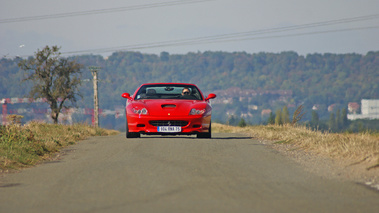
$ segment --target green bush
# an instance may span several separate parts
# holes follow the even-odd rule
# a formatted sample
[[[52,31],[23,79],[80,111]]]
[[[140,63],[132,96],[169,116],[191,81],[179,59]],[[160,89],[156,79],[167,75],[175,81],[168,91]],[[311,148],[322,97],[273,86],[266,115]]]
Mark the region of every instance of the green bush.
[[[240,121],[238,124],[239,127],[246,127],[247,125],[244,119],[242,117]]]

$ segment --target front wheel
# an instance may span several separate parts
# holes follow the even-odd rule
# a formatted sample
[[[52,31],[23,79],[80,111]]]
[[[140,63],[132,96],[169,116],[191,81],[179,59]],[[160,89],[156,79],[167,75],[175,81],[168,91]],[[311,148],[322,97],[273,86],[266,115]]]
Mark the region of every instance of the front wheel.
[[[127,118],[126,120],[126,138],[138,138],[140,137],[140,133],[136,132],[129,132]]]
[[[197,134],[197,138],[211,138],[211,124],[210,122],[209,131],[205,133],[199,133]]]
[[[136,132],[127,132],[126,134],[126,138],[139,138],[140,137],[140,133]]]

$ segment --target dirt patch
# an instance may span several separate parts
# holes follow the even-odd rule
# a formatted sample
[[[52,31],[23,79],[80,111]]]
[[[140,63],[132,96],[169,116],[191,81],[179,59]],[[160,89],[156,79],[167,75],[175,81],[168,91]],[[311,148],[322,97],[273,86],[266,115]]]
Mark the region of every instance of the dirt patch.
[[[379,167],[372,167],[377,163],[369,159],[340,159],[332,158],[316,153],[309,152],[301,149],[293,144],[277,144],[272,141],[260,141],[278,151],[282,154],[289,157],[301,165],[307,170],[319,176],[326,178],[336,178],[345,181],[350,181],[366,185],[379,191]]]

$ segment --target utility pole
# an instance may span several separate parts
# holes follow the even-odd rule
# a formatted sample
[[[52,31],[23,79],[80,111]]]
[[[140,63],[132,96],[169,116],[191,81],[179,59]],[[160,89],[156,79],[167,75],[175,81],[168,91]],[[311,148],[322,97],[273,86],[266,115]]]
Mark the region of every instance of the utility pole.
[[[100,67],[90,66],[89,68],[92,74],[93,78],[94,96],[94,103],[93,126],[95,127],[99,127],[99,109],[98,92],[98,71],[102,68]]]
[[[7,123],[7,102],[5,99],[3,104],[2,102],[3,106],[2,104],[2,121],[3,125],[6,125]]]

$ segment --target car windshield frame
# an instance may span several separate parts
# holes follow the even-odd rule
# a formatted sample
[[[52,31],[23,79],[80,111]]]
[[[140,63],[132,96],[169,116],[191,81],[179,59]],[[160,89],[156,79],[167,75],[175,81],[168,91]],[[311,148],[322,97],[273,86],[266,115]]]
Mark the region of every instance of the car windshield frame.
[[[142,85],[138,91],[135,96],[135,100],[156,99],[164,99],[185,100],[203,100],[203,97],[200,91],[197,87],[193,85],[181,84],[149,84],[145,85]],[[188,95],[182,95],[182,91],[184,88],[188,88],[190,90],[190,94]]]

